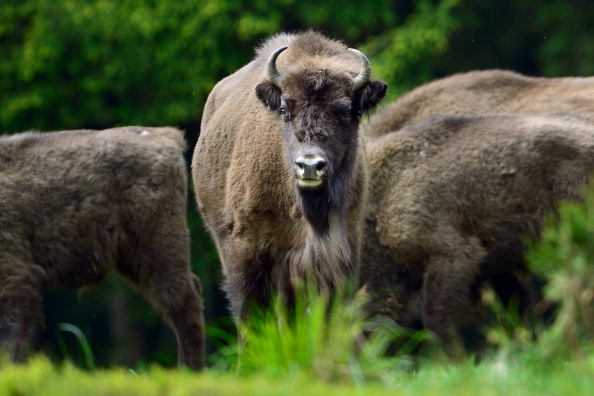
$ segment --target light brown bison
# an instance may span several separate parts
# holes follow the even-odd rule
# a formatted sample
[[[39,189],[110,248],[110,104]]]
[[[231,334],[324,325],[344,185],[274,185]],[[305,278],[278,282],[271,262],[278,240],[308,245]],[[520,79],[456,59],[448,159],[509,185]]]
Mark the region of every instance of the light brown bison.
[[[537,113],[560,112],[588,114],[594,113],[594,77],[537,78],[525,76],[514,72],[502,70],[485,70],[458,74],[431,82],[413,90],[396,101],[384,107],[375,114],[365,128],[369,136],[380,136],[400,129],[406,125],[437,115],[480,115],[494,113]]]
[[[361,281],[366,291],[377,298],[367,307],[373,312],[388,315],[404,326],[413,326],[417,320],[454,348],[458,324],[464,309],[477,298],[479,287],[487,280],[505,301],[515,294],[525,294],[530,289],[521,281],[528,270],[523,259],[523,237],[538,238],[545,214],[553,212],[559,200],[579,200],[580,190],[594,169],[594,122],[589,118],[558,114],[526,115],[448,116],[431,118],[371,140],[367,144],[370,178],[369,206],[366,221],[366,236],[362,250]]]
[[[199,208],[218,249],[225,278],[224,286],[236,319],[243,319],[252,303],[266,304],[274,288],[288,304],[293,299],[295,280],[312,279],[321,289],[330,290],[343,285],[355,272],[359,255],[363,209],[366,189],[366,163],[358,129],[362,113],[376,105],[384,96],[387,86],[379,80],[370,80],[371,69],[367,58],[361,53],[312,31],[292,35],[280,34],[268,39],[258,50],[254,60],[216,85],[206,103],[192,166],[194,186]]]
[[[191,271],[189,260],[189,234],[186,222],[187,176],[183,154],[185,143],[182,131],[170,128],[123,127],[99,131],[83,130],[46,133],[24,133],[0,138],[0,347],[9,350],[15,362],[26,358],[36,327],[43,326],[42,290],[58,287],[76,287],[98,283],[110,269],[116,271],[140,290],[172,327],[178,340],[178,355],[180,363],[196,369],[204,366],[203,306],[199,279]]]

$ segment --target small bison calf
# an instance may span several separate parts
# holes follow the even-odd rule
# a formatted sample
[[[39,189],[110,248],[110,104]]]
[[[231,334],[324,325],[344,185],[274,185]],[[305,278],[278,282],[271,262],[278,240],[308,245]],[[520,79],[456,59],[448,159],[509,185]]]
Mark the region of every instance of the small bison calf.
[[[189,233],[186,222],[187,176],[183,153],[186,145],[181,131],[171,128],[122,127],[100,131],[82,130],[45,133],[23,133],[0,138],[0,348],[8,351],[15,362],[25,361],[37,328],[44,326],[41,290],[59,287],[77,287],[98,283],[109,270],[115,270],[139,289],[172,327],[177,337],[179,363],[195,369],[203,368],[204,363],[203,306],[199,278],[192,273],[189,261]]]

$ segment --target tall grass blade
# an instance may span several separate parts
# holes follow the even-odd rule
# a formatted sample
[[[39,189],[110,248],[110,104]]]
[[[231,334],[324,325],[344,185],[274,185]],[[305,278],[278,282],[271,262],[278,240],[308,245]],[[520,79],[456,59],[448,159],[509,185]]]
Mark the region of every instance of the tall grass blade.
[[[56,336],[62,353],[68,360],[69,356],[68,349],[62,333],[71,333],[77,341],[77,344],[83,353],[84,361],[88,370],[92,370],[96,369],[96,363],[89,341],[83,332],[77,327],[68,323],[59,323],[56,330]]]

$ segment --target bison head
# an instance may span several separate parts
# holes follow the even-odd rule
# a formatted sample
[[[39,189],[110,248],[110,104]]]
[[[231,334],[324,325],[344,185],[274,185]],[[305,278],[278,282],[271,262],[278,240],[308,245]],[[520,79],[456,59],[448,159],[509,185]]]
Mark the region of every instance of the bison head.
[[[328,215],[333,208],[344,208],[353,171],[357,160],[358,140],[358,129],[362,113],[378,104],[385,94],[388,85],[378,80],[370,80],[371,69],[368,59],[360,51],[348,49],[360,59],[361,69],[358,75],[354,77],[347,71],[329,67],[298,64],[291,68],[284,74],[279,73],[276,64],[277,57],[288,47],[281,47],[270,55],[267,65],[268,80],[256,86],[256,95],[272,111],[276,111],[283,122],[282,137],[296,189],[300,208],[305,217],[320,231],[324,231],[328,226]]]

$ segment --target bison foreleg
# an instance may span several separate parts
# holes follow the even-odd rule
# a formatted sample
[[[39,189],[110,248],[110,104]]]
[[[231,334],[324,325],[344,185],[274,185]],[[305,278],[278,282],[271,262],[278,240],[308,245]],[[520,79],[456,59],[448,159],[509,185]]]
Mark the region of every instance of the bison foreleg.
[[[197,276],[189,272],[185,277],[181,276],[175,280],[175,286],[167,291],[161,290],[157,293],[153,293],[150,297],[167,322],[172,328],[176,336],[178,347],[178,360],[180,364],[196,370],[205,368],[204,353],[205,345],[204,338],[203,305],[200,282]]]

